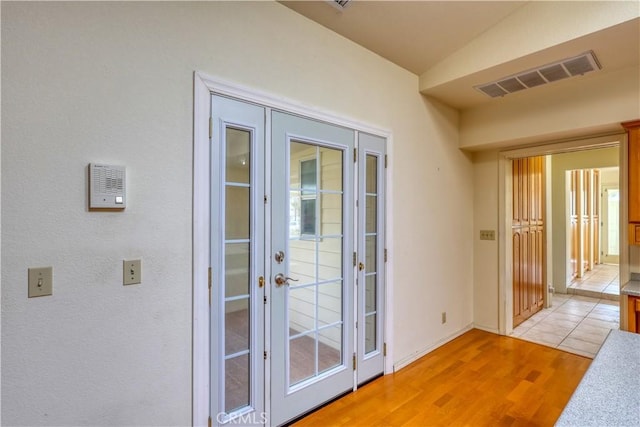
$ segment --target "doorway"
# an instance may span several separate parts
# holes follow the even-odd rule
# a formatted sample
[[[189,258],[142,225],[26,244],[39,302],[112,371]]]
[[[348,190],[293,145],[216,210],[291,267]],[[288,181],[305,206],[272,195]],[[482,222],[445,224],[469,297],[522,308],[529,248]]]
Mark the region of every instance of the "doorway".
[[[621,159],[626,159],[626,140],[624,134],[617,134],[608,136],[561,142],[534,147],[504,151],[500,153],[499,182],[499,218],[501,242],[499,246],[499,289],[500,293],[499,316],[499,327],[500,333],[508,335],[512,333],[514,326],[512,314],[514,310],[513,275],[512,255],[514,246],[511,233],[513,213],[512,176],[513,160],[526,157],[545,156],[548,160],[552,156],[591,156],[594,149],[615,148],[615,153],[611,154],[613,165],[620,165],[619,175],[623,176],[626,172]],[[547,242],[546,247],[547,251],[546,262],[547,280],[544,287],[545,297],[549,304],[553,304],[551,294],[567,294],[567,285],[571,279],[571,273],[567,266],[571,248],[566,219],[566,207],[569,201],[565,199],[566,191],[564,177],[565,171],[577,168],[565,166],[562,162],[550,161],[546,176],[548,180],[547,209],[548,219],[545,234]],[[626,229],[620,229],[620,246],[626,237]],[[628,268],[623,259],[620,259],[620,270]],[[561,169],[562,179],[553,178],[558,172],[556,168]],[[624,194],[623,182],[621,182],[621,194]],[[621,250],[620,257],[626,257],[625,253]],[[626,271],[620,271],[620,276],[624,275]]]
[[[602,171],[603,176],[603,184],[601,198],[602,213],[601,236],[601,258],[603,263],[608,264],[619,264],[620,246],[620,214],[619,210],[620,200],[620,191],[618,183],[605,183],[604,178],[607,171]],[[617,168],[613,168],[613,176],[617,176]]]
[[[281,425],[354,388],[361,383],[384,372],[385,268],[385,138],[327,122],[220,95],[212,95],[210,100],[211,122],[210,152],[209,287],[209,411],[210,422],[216,426],[231,423]]]

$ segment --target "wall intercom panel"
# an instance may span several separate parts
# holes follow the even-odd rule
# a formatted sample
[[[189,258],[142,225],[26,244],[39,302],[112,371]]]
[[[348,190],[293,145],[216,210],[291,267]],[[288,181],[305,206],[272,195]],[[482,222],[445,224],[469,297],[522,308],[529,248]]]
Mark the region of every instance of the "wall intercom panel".
[[[110,209],[121,210],[126,208],[126,167],[120,166],[93,163],[89,165],[89,209]]]

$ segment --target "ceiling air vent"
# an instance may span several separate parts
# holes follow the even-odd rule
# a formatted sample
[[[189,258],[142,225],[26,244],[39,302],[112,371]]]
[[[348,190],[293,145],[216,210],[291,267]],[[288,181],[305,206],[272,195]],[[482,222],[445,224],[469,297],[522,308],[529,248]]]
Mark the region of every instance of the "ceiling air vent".
[[[345,9],[350,1],[351,0],[330,0],[329,2],[335,7],[341,11]]]
[[[499,80],[473,87],[491,97],[501,97],[507,94],[535,87],[567,78],[582,75],[594,71],[600,70],[601,68],[593,52],[589,51],[581,55],[541,66],[537,68],[529,70],[499,79]]]

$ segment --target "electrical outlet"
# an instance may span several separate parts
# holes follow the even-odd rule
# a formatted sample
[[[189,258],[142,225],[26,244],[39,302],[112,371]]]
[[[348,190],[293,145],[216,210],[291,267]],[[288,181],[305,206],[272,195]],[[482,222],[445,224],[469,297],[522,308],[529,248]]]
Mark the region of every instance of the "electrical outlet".
[[[28,297],[31,298],[52,295],[52,279],[53,281],[52,267],[44,267],[40,268],[28,268]]]
[[[480,230],[480,240],[495,240],[495,230]]]
[[[123,263],[123,285],[141,284],[141,260],[124,260]]]
[[[442,312],[441,315],[441,323],[444,324],[446,323],[446,312]]]

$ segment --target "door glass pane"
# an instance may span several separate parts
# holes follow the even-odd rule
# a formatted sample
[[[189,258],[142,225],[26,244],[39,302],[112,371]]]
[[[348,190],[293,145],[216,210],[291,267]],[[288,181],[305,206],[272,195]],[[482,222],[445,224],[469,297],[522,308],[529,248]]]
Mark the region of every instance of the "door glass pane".
[[[366,250],[365,259],[365,270],[367,273],[376,271],[376,257],[377,235],[367,235],[365,238],[365,252]]]
[[[318,242],[317,241],[318,251],[318,263],[317,267],[318,275],[318,281],[334,280],[342,278],[342,238],[325,238]]]
[[[378,239],[378,214],[377,210],[378,204],[378,168],[378,157],[373,155],[366,155],[366,162],[365,176],[366,184],[365,225],[365,291],[364,296],[365,300],[364,345],[364,353],[367,354],[377,349],[376,337],[377,283],[377,261]]]
[[[377,193],[377,164],[378,160],[377,156],[371,155],[370,154],[366,156],[366,171],[365,169],[366,177],[366,193],[372,194],[373,193]]]
[[[250,227],[251,215],[251,181],[250,166],[252,135],[250,131],[226,128],[226,141],[224,201],[225,210],[224,225],[225,237],[224,248],[224,353],[225,359],[224,370],[224,408],[227,413],[251,404],[249,391],[251,374],[250,368],[251,350],[250,332],[251,306],[250,284],[251,268],[251,231]]]
[[[366,216],[365,220],[366,224],[365,227],[366,233],[376,233],[377,229],[377,195],[366,195]]]
[[[229,356],[239,352],[249,350],[249,298],[239,300],[227,301],[225,305],[225,355]]]
[[[321,203],[320,208],[320,214],[321,234],[325,236],[342,234],[342,194],[338,193],[339,194],[326,193],[322,192],[320,199]]]
[[[236,357],[230,358],[225,361],[225,412],[229,413],[237,409],[245,406],[249,404],[249,373],[250,365],[248,353]]]
[[[289,208],[288,275],[298,281],[291,281],[287,291],[287,307],[289,334],[289,387],[319,375],[324,371],[342,363],[343,289],[343,196],[343,151],[302,142],[290,141]]]
[[[226,214],[225,235],[227,240],[244,239],[248,239],[250,231],[249,222],[250,224],[250,188],[231,185],[226,185],[225,210]]]
[[[316,265],[318,244],[315,239],[291,239],[289,245],[289,276],[298,280],[290,283],[290,287],[293,288],[309,284],[313,284],[317,282],[317,276]]]
[[[341,361],[342,325],[337,325],[337,326],[326,328],[319,331],[318,354],[318,369],[319,373],[326,371],[340,365]]]
[[[249,183],[250,179],[250,152],[251,132],[244,130],[230,128],[226,128],[226,182]]]
[[[289,322],[289,336],[295,336],[309,332],[313,332],[316,328],[316,286],[311,286],[307,287],[301,287],[290,289],[289,294],[288,314]]]
[[[227,243],[225,246],[225,297],[236,297],[242,295],[247,295],[249,292],[249,278],[250,266],[249,243]]]
[[[614,256],[619,255],[619,189],[608,189],[607,192],[608,195],[607,200],[607,247],[608,255],[612,255]]]
[[[376,311],[376,298],[377,294],[376,279],[376,273],[366,275],[366,279],[365,281],[366,285],[365,292],[365,315],[372,312]]]
[[[315,375],[316,369],[316,354],[317,350],[316,345],[315,332],[310,335],[305,335],[290,340],[289,345],[290,356],[289,361],[289,365],[290,385],[294,385]]]
[[[369,353],[376,350],[376,319],[377,317],[375,313],[365,316],[365,354]]]
[[[331,283],[318,285],[317,289],[318,307],[318,326],[322,327],[342,322],[342,282],[337,282],[335,283]]]
[[[342,191],[343,185],[343,178],[342,174],[343,164],[343,151],[334,149],[321,147],[319,150],[321,169],[320,177],[321,183],[320,188],[325,191]]]

